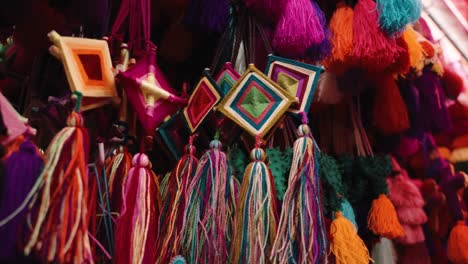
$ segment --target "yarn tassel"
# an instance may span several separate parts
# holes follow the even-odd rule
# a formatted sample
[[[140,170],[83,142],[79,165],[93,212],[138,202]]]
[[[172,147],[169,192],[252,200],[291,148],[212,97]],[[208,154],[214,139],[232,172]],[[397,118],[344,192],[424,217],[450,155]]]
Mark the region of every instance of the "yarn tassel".
[[[25,140],[21,145],[18,151],[13,153],[5,160],[5,178],[3,185],[0,201],[0,219],[2,219],[19,207],[21,203],[27,195],[36,180],[40,174],[43,164],[42,158],[38,153],[37,148],[30,140]],[[18,242],[23,243],[24,238],[17,235],[22,234],[27,230],[25,224],[26,211],[23,209],[14,219],[4,226],[0,228],[0,237],[2,237],[0,244],[1,249],[0,254],[0,261],[5,262],[12,262],[19,257],[17,248]]]
[[[371,0],[359,0],[354,9],[353,24],[353,45],[354,43],[353,59],[362,67],[370,71],[375,72],[382,71],[392,64],[396,62],[401,52],[404,52],[396,43],[394,39],[389,38],[378,26],[378,16],[375,2]]]
[[[157,177],[151,169],[151,163],[145,154],[139,153],[133,157],[132,166],[126,179],[122,187],[122,203],[120,215],[117,221],[117,225],[115,239],[115,250],[114,263],[118,264],[123,263],[131,263],[135,264],[146,263],[155,263],[156,258],[155,243],[155,239],[157,228],[157,222],[161,201],[159,185]]]
[[[419,18],[421,13],[422,5],[421,0],[377,0],[377,9],[379,12],[379,24],[381,28],[391,36],[397,35],[404,31],[406,25],[417,22]]]
[[[358,236],[356,226],[351,223],[347,218],[343,217],[342,212],[335,212],[335,218],[331,224],[330,229],[331,240],[330,243],[330,250],[334,255],[336,260],[336,264],[346,264],[350,263],[355,264],[368,264],[371,259],[367,248],[362,239]]]
[[[305,51],[312,46],[320,44],[325,38],[325,32],[310,0],[292,0],[288,1],[276,27],[273,40],[273,48],[281,55],[289,57],[298,57],[304,55]]]
[[[106,160],[106,174],[108,178],[109,194],[111,200],[110,204],[112,212],[120,212],[121,208],[122,196],[122,185],[127,179],[132,162],[132,156],[125,147],[121,146],[114,150],[111,157]]]
[[[385,134],[394,134],[402,132],[406,130],[410,127],[409,119],[406,105],[400,93],[399,89],[391,75],[384,75],[376,81],[377,90],[374,98],[373,116],[376,127]]]
[[[392,241],[384,237],[382,237],[379,242],[375,244],[372,250],[371,256],[375,263],[382,264],[396,264],[397,262],[397,255]]]
[[[184,19],[187,24],[197,28],[211,32],[219,33],[223,31],[228,24],[229,18],[230,0],[192,0],[187,11]]]
[[[418,41],[418,36],[414,29],[413,30],[412,26],[408,25],[402,36],[408,47],[409,58],[410,60],[410,65],[417,73],[421,73],[424,67],[424,59],[423,49],[421,45]]]
[[[314,144],[313,140],[309,137],[310,129],[305,123],[299,127],[298,132],[299,137],[294,144],[293,151],[293,159],[288,181],[288,187],[285,194],[276,237],[272,250],[271,257],[273,263],[288,263],[293,259],[298,263],[315,263],[320,262],[324,259],[325,245],[320,243],[320,235],[325,233],[323,222],[323,215],[321,207],[319,187],[317,185],[316,172],[318,168],[315,163],[316,158]]]
[[[468,252],[466,249],[466,245],[468,245],[468,227],[466,226],[464,221],[458,221],[456,225],[452,229],[449,236],[447,248],[447,255],[449,260],[456,264],[468,263]]]
[[[264,150],[260,148],[260,140],[258,137],[255,148],[251,151],[250,155],[252,162],[246,167],[237,203],[237,208],[235,218],[234,238],[231,249],[232,263],[269,263],[271,249],[273,245],[277,229],[277,216],[276,193],[272,173],[265,163],[266,156]]]
[[[220,141],[216,139],[210,142],[210,149],[203,155],[198,164],[195,174],[191,180],[185,195],[184,215],[181,233],[181,239],[180,243],[183,255],[186,257],[189,263],[227,263],[229,258],[229,249],[232,238],[233,216],[235,209],[235,200],[234,181],[230,165],[228,162],[226,154],[222,151],[222,145]]]
[[[394,206],[385,194],[380,194],[379,197],[373,200],[371,208],[368,215],[368,227],[374,234],[386,237],[390,239],[393,239],[404,235],[404,231],[398,219]]]
[[[353,53],[353,20],[354,12],[352,8],[348,6],[343,2],[338,2],[336,10],[330,20],[330,28],[332,35],[331,39],[332,49],[331,55],[323,62],[326,69],[336,74],[343,74],[349,66],[351,57]]]
[[[184,214],[184,207],[186,203],[185,198],[187,194],[188,185],[193,177],[196,171],[198,160],[194,155],[196,150],[193,144],[194,135],[190,137],[190,142],[186,147],[186,153],[178,162],[175,168],[170,175],[168,181],[166,188],[167,190],[166,194],[163,198],[163,205],[159,221],[159,225],[161,228],[158,233],[158,249],[159,255],[157,259],[157,263],[166,263],[173,257],[177,256],[179,250],[180,244],[179,238]]]
[[[319,44],[310,46],[306,51],[306,55],[307,59],[314,61],[321,61],[325,58],[329,56],[331,53],[332,48],[331,39],[332,34],[327,24],[327,20],[324,13],[320,8],[318,4],[313,0],[311,0],[311,3],[316,15],[317,15],[320,25],[323,30],[324,34],[324,38]]]
[[[341,205],[342,213],[343,216],[347,219],[358,229],[358,225],[357,224],[355,215],[354,210],[352,206],[347,199],[344,199]]]
[[[68,118],[66,127],[61,130],[52,140],[47,150],[44,168],[41,174],[24,201],[11,215],[1,222],[0,227],[12,217],[23,210],[32,198],[29,208],[35,208],[31,225],[31,232],[29,239],[24,248],[25,255],[29,255],[33,251],[49,262],[64,263],[94,263],[88,232],[88,226],[90,219],[87,206],[88,194],[88,177],[86,166],[88,157],[87,155],[89,146],[87,130],[83,126],[83,117],[78,113],[72,112]]]

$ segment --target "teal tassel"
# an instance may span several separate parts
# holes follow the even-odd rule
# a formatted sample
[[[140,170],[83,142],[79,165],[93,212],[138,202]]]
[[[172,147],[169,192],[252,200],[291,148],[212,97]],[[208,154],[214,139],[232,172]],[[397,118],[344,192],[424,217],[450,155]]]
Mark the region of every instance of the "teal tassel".
[[[379,12],[379,24],[381,28],[391,36],[401,33],[405,30],[407,24],[413,23],[419,20],[421,12],[422,5],[420,0],[377,0],[377,8]]]
[[[343,216],[351,222],[352,222],[354,226],[358,229],[358,225],[355,218],[354,210],[351,205],[347,199],[343,199],[341,206],[341,209]]]

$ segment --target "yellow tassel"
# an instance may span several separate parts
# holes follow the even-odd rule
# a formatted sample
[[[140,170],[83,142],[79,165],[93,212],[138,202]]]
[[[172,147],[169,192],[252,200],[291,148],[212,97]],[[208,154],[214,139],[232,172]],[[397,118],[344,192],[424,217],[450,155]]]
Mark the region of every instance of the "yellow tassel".
[[[386,237],[390,239],[393,239],[404,235],[404,230],[401,225],[398,219],[396,211],[394,206],[385,194],[381,194],[379,197],[372,202],[372,206],[369,212],[368,217],[368,227],[374,234]]]
[[[458,221],[451,231],[449,236],[447,250],[447,255],[449,260],[456,264],[464,264],[468,263],[468,252],[466,248],[468,244],[468,228],[463,221]]]
[[[330,245],[330,250],[335,256],[337,264],[367,264],[372,260],[369,255],[369,252],[366,246],[360,237],[358,236],[356,227],[347,219],[343,216],[341,212],[335,212],[335,218],[331,224],[330,231],[332,238]]]
[[[424,66],[424,59],[423,49],[421,45],[418,41],[418,36],[417,34],[412,27],[408,25],[406,29],[403,33],[403,37],[408,46],[408,50],[410,59],[410,66],[416,70],[416,72],[420,72],[423,70]]]

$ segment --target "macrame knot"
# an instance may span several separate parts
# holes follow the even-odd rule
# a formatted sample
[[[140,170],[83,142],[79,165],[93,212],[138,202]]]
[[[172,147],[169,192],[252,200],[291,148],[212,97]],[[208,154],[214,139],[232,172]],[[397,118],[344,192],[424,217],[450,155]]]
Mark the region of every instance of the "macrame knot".
[[[150,162],[148,158],[145,154],[139,153],[133,157],[132,164],[133,167],[140,167],[144,168],[149,166],[150,164]]]
[[[250,156],[253,161],[264,161],[266,157],[264,150],[260,148],[255,148],[251,151]]]
[[[298,136],[301,137],[308,136],[310,133],[310,129],[308,125],[304,124],[303,124],[298,127]]]
[[[76,112],[72,112],[69,116],[67,120],[67,126],[72,127],[84,127],[84,120],[81,114],[80,114]]]
[[[210,148],[213,149],[220,149],[222,148],[222,144],[219,140],[215,139],[216,140],[212,140],[210,143]]]

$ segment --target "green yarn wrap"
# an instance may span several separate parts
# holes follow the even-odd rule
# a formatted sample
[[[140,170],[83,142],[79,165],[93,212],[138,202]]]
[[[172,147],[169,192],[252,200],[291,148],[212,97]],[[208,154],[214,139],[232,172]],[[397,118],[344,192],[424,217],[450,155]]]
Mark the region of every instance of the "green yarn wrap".
[[[318,159],[320,166],[320,179],[322,184],[324,197],[323,201],[324,205],[324,214],[332,218],[334,212],[341,210],[341,204],[342,204],[345,192],[345,189],[340,171],[334,158],[323,153],[318,153]]]
[[[266,152],[269,159],[269,166],[274,178],[274,183],[278,199],[283,200],[284,195],[287,188],[287,180],[288,176],[293,153],[292,148],[286,148],[283,152],[278,148],[267,148]]]

